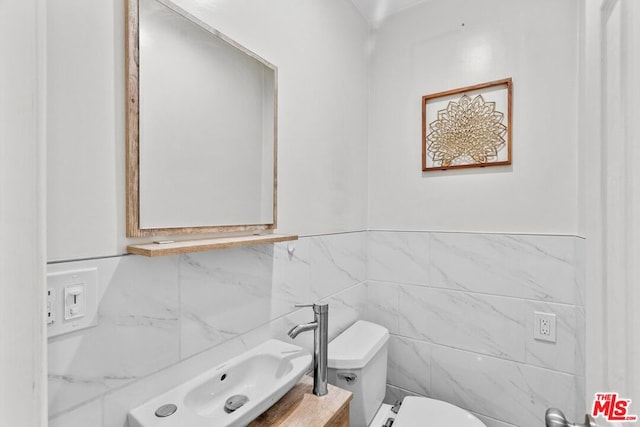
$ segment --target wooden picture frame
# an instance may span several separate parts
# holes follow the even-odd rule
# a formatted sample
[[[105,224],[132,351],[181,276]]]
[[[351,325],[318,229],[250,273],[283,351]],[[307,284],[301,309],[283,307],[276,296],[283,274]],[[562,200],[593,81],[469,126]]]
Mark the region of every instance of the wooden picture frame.
[[[428,171],[491,166],[510,165],[512,161],[512,78],[504,79],[422,96],[422,171]]]

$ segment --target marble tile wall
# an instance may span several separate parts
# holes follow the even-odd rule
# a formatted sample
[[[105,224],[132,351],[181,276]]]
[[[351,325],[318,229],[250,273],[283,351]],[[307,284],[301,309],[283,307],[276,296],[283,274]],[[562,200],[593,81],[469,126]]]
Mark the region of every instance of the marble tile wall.
[[[298,241],[151,259],[137,256],[125,256],[52,264],[47,267],[50,272],[90,267],[98,267],[98,327],[49,339],[48,349],[49,371],[49,413],[51,426],[126,427],[126,414],[130,409],[188,379],[205,369],[273,337],[287,341],[286,331],[294,325],[312,320],[310,309],[294,309],[293,303],[320,300],[330,302],[330,338],[363,316],[366,305],[366,231],[302,238]],[[294,342],[312,349],[313,334],[302,334]],[[293,244],[293,254],[286,249]]]
[[[567,236],[370,231],[300,238],[292,255],[287,250],[289,243],[241,248],[154,259],[127,256],[49,265],[49,272],[93,266],[99,269],[99,325],[93,328],[49,340],[49,409],[51,426],[126,427],[126,412],[148,399],[196,375],[200,371],[236,355],[271,337],[287,340],[286,331],[295,324],[311,320],[309,309],[293,309],[293,303],[320,299],[331,302],[330,337],[335,336],[360,317],[386,326],[390,331],[387,401],[415,394],[446,400],[472,411],[490,427],[543,425],[542,417],[547,406],[557,406],[576,419],[584,412],[584,314],[583,239]],[[533,310],[551,312],[557,315],[557,344],[532,340]],[[294,341],[311,349],[313,334],[303,334]]]
[[[406,395],[422,395],[445,400],[472,411],[489,426],[537,427],[543,424],[544,411],[551,406],[560,407],[570,418],[581,419],[585,411],[583,403],[584,372],[583,239],[569,236],[369,231],[368,236],[368,271],[366,319],[386,326],[390,331],[387,401],[391,402]],[[533,311],[551,312],[557,315],[557,343],[533,340]]]

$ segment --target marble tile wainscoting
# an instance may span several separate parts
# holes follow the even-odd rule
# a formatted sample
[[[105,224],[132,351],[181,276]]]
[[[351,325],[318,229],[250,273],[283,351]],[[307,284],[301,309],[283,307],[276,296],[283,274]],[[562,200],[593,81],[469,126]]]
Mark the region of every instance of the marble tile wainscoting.
[[[579,419],[584,413],[584,239],[571,236],[371,231],[305,237],[293,243],[295,250],[291,256],[286,249],[290,242],[153,259],[129,256],[50,264],[49,272],[98,266],[99,282],[99,323],[97,327],[49,340],[49,402],[50,426],[125,427],[128,410],[204,370],[272,337],[287,340],[286,331],[295,324],[311,320],[309,309],[293,309],[293,303],[321,299],[331,303],[330,326],[331,339],[360,317],[382,324],[390,330],[387,402],[412,393],[446,400],[473,412],[490,427],[539,427],[546,407],[559,406],[570,418]],[[557,315],[557,344],[533,340],[533,311],[546,311]],[[312,348],[312,334],[302,334],[294,342]]]
[[[423,395],[450,402],[473,412],[490,427],[538,427],[544,424],[544,411],[551,406],[561,408],[569,418],[578,420],[584,418],[584,351],[585,331],[584,308],[584,240],[571,236],[371,231],[368,235],[368,274],[366,319],[382,324],[390,330],[387,401],[391,402],[406,395]],[[557,318],[557,340],[556,344],[533,340],[533,311],[553,312]]]
[[[130,409],[211,367],[270,338],[289,340],[286,333],[293,325],[310,321],[314,317],[310,309],[294,309],[293,303],[320,300],[330,302],[329,330],[331,339],[358,319],[363,317],[366,299],[366,231],[301,238],[299,241],[157,258],[125,256],[50,264],[47,271],[54,272],[93,267],[98,267],[98,327],[49,339],[48,347],[49,375],[49,414],[51,427],[126,427],[126,414]],[[294,342],[312,350],[313,333],[299,335]],[[288,245],[293,245],[294,252],[289,254]]]

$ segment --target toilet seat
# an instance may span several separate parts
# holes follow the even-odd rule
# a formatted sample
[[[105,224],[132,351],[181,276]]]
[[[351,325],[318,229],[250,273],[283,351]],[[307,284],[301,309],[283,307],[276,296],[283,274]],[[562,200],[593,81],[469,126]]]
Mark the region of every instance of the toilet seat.
[[[443,401],[423,397],[407,396],[403,400],[392,427],[408,427],[423,426],[444,427],[448,426],[465,427],[487,427],[480,420],[470,413],[463,409]]]

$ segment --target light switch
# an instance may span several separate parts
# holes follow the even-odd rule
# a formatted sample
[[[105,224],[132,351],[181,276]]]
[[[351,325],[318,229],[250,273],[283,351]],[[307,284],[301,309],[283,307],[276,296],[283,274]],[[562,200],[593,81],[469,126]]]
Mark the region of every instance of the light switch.
[[[77,284],[79,285],[69,286],[64,288],[64,304],[65,320],[68,320],[85,316],[86,309],[85,298],[86,298],[85,291],[85,284]]]

